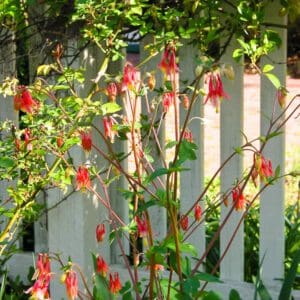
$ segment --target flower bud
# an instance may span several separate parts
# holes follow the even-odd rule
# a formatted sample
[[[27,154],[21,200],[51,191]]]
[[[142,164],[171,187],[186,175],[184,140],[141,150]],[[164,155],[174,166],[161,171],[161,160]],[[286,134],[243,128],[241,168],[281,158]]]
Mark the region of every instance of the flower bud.
[[[187,110],[189,108],[190,102],[189,97],[187,95],[183,95],[183,97],[182,104],[183,108]]]

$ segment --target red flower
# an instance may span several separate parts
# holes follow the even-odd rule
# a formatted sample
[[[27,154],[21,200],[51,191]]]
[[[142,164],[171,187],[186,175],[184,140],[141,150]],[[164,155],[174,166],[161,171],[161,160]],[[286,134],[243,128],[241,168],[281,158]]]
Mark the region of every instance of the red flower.
[[[202,209],[199,203],[197,204],[196,205],[194,209],[194,216],[196,221],[199,222],[201,218],[202,214]]]
[[[261,180],[266,180],[268,177],[273,176],[273,172],[272,163],[270,160],[265,159],[265,158],[263,155],[259,154],[255,154],[254,159],[255,160],[254,162],[255,172],[260,176]]]
[[[185,232],[188,228],[189,224],[188,216],[182,216],[180,220],[181,229],[182,228]]]
[[[57,147],[60,148],[61,148],[64,143],[63,137],[62,136],[58,136],[56,140]]]
[[[84,150],[88,152],[91,151],[92,145],[92,136],[91,132],[82,132],[81,135],[81,143]]]
[[[26,113],[31,114],[33,113],[34,109],[36,109],[38,107],[38,103],[34,100],[33,100],[31,95],[29,91],[26,87],[22,86],[19,86],[17,92],[17,93],[14,97],[14,109],[18,111],[20,110]]]
[[[96,230],[96,236],[97,242],[102,242],[105,236],[105,231],[106,233],[105,226],[103,223],[101,223],[97,225]]]
[[[37,263],[37,267],[36,271],[33,276],[33,279],[37,279],[36,280],[33,286],[26,291],[24,292],[27,294],[31,293],[31,299],[43,300],[50,299],[49,297],[49,293],[48,291],[51,277],[50,264],[50,260],[48,254],[44,253],[44,254],[40,253],[38,256]]]
[[[50,300],[49,293],[48,288],[49,290],[49,281],[47,277],[43,276],[41,276],[35,281],[34,285],[27,290],[26,289],[25,294],[29,294],[31,295],[30,299],[39,300]]]
[[[140,219],[137,215],[135,218],[137,223],[138,233],[139,237],[146,237],[148,233],[148,227],[147,222],[144,218]]]
[[[50,266],[50,259],[47,253],[40,253],[39,255],[38,253],[37,266],[37,267],[39,274],[45,274],[47,275],[51,273]]]
[[[122,286],[119,278],[119,274],[116,272],[112,274],[110,274],[109,287],[109,289],[111,293],[116,294],[121,290]]]
[[[101,274],[104,277],[106,277],[107,271],[108,273],[109,268],[105,261],[104,260],[101,256],[98,256],[97,259],[97,273]]]
[[[115,122],[114,121],[112,118],[113,117],[108,116],[110,117],[105,117],[103,118],[104,134],[106,138],[110,138],[110,139],[113,144],[114,140],[116,134],[116,131],[112,129],[113,126]]]
[[[204,101],[205,104],[210,100],[212,104],[216,109],[217,113],[219,109],[219,101],[223,99],[224,98],[229,99],[229,97],[225,91],[224,92],[222,81],[219,73],[216,74],[212,73],[211,73],[209,78],[208,91],[208,93],[205,102]]]
[[[245,199],[241,190],[239,186],[234,189],[233,188],[232,195],[233,202],[236,211],[239,211],[243,209],[245,204]]]
[[[89,177],[89,173],[87,168],[83,166],[80,166],[78,169],[76,176],[76,181],[77,185],[76,189],[78,190],[88,188],[91,186],[90,178]]]
[[[164,93],[163,98],[163,112],[166,113],[167,113],[170,107],[174,102],[175,93],[173,92],[166,92],[168,93]]]
[[[32,141],[31,130],[29,128],[25,128],[24,133],[24,144],[27,151],[31,151],[32,150],[32,146],[31,141]]]
[[[111,82],[107,85],[106,89],[106,93],[108,97],[109,101],[113,101],[113,102],[115,101],[118,94],[118,88],[116,83],[115,82]]]
[[[78,294],[78,280],[76,272],[72,270],[68,270],[66,274],[65,280],[65,284],[66,288],[67,296],[69,300],[73,300],[77,298]]]
[[[138,78],[137,74],[138,74],[136,69],[135,68],[131,63],[127,62],[125,65],[124,70],[122,84],[122,90],[123,92],[127,90],[127,89],[131,90],[135,90],[136,88]]]
[[[186,129],[183,133],[183,139],[187,140],[189,142],[193,142],[193,136],[191,131],[187,130]]]
[[[163,56],[161,61],[158,65],[158,66],[162,71],[165,75],[169,75],[177,73],[179,70],[178,65],[177,67],[176,61],[175,48],[171,45],[167,45],[165,48]]]

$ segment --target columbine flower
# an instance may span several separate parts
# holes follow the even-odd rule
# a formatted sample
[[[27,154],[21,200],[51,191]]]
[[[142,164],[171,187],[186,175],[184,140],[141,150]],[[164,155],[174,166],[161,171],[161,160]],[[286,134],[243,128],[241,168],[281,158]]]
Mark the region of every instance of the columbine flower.
[[[91,151],[92,145],[92,136],[91,132],[82,132],[81,135],[81,144],[83,149],[88,152]]]
[[[167,45],[165,48],[164,53],[162,59],[158,65],[158,66],[162,71],[165,75],[169,75],[177,73],[179,70],[179,69],[176,63],[176,57],[175,50],[174,46],[170,45]]]
[[[115,101],[118,94],[118,88],[116,83],[115,82],[111,82],[107,85],[106,89],[106,93],[108,97],[109,101],[115,102],[113,101]]]
[[[166,113],[167,113],[170,107],[174,102],[175,93],[173,92],[168,92],[163,94],[163,102],[162,100],[163,108],[163,112]]]
[[[109,289],[111,293],[116,294],[121,290],[122,286],[119,278],[119,274],[116,272],[112,274],[110,274],[109,287]]]
[[[142,218],[140,218],[137,216],[134,218],[136,219],[138,232],[139,237],[146,237],[148,233],[148,227],[146,219],[145,220],[142,216]]]
[[[50,259],[47,253],[40,253],[39,255],[38,253],[37,265],[37,269],[40,275],[42,274],[47,275],[49,275],[51,273],[50,266]]]
[[[245,203],[245,199],[241,190],[239,186],[237,186],[234,190],[233,188],[232,195],[233,205],[235,206],[235,210],[238,211],[242,210],[244,207]]]
[[[189,216],[182,216],[180,220],[180,224],[182,229],[185,231],[188,229],[189,222],[188,217]]]
[[[105,117],[103,118],[104,134],[106,138],[110,138],[112,144],[114,142],[115,134],[116,136],[116,131],[112,129],[113,126],[115,122],[114,121],[112,118],[113,117],[108,116],[110,117]]]
[[[127,90],[133,90],[133,92],[136,88],[138,78],[137,74],[137,70],[135,68],[131,63],[127,62],[125,65],[124,69],[122,85],[122,90],[123,92]]]
[[[197,204],[196,205],[194,209],[194,217],[197,222],[199,222],[201,218],[202,214],[202,209],[199,203]]]
[[[50,264],[50,260],[48,254],[44,253],[40,253],[38,256],[37,263],[37,268],[33,276],[33,279],[37,279],[36,280],[33,286],[28,289],[28,290],[24,292],[27,294],[31,294],[31,295],[30,299],[43,300],[51,299],[49,297],[49,293],[48,291],[51,277]]]
[[[192,143],[193,141],[193,136],[191,131],[187,129],[183,132],[183,139],[187,140],[187,141]]]
[[[105,236],[105,231],[106,233],[105,226],[103,223],[101,223],[97,225],[96,230],[96,238],[97,242],[102,242]]]
[[[87,188],[89,188],[91,184],[88,169],[84,166],[79,166],[78,170],[77,171],[76,178],[76,182],[77,186],[76,189],[79,190]]]
[[[104,277],[106,277],[107,271],[108,273],[109,268],[105,261],[104,260],[101,256],[98,256],[96,261],[97,265],[97,273],[101,274]]]
[[[150,73],[148,77],[148,86],[151,92],[152,91],[153,91],[155,87],[156,83],[156,80],[154,74]]]
[[[56,139],[56,143],[58,148],[61,148],[64,143],[64,140],[62,136],[58,136]]]
[[[266,180],[268,177],[273,176],[273,172],[272,163],[271,161],[266,159],[263,155],[259,154],[255,154],[254,157],[254,164],[255,170],[262,180]]]
[[[77,274],[76,272],[72,270],[68,270],[67,272],[64,280],[66,288],[67,296],[69,300],[73,300],[77,298],[78,294],[78,281]]]
[[[190,101],[188,96],[187,95],[183,95],[183,99],[182,102],[181,102],[184,109],[188,109],[189,107]]]
[[[32,149],[32,143],[31,145],[32,137],[31,130],[29,128],[25,128],[24,133],[24,144],[27,151],[31,151]]]
[[[19,86],[17,90],[17,93],[14,97],[14,109],[18,111],[20,110],[26,113],[31,114],[33,113],[34,109],[36,109],[38,107],[38,103],[34,100],[33,100],[31,95],[28,89],[24,86]]]
[[[284,108],[286,100],[286,97],[288,92],[286,88],[282,86],[283,87],[278,88],[278,89],[276,94],[278,103],[282,109],[283,108]]]
[[[216,112],[220,111],[219,110],[219,102],[224,98],[229,99],[229,97],[225,91],[224,92],[222,81],[219,73],[216,74],[212,72],[209,77],[208,92],[205,102],[204,101],[205,104],[210,100],[213,106],[216,108]]]
[[[34,285],[27,290],[26,289],[25,294],[29,294],[31,295],[30,299],[35,300],[50,300],[49,295],[49,290],[48,292],[49,286],[49,282],[47,278],[43,276],[41,276],[35,281]]]

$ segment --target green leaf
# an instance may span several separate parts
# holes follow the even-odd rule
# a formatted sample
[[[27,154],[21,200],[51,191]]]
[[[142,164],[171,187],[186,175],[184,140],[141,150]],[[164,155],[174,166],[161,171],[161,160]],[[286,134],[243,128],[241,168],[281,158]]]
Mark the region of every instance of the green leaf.
[[[263,73],[267,73],[273,70],[274,68],[274,66],[269,64],[265,64],[267,65],[264,65],[263,70],[262,69]]]
[[[237,62],[239,62],[242,57],[244,53],[245,52],[241,49],[236,49],[234,50],[232,55],[234,60]]]
[[[208,282],[213,282],[222,283],[222,282],[219,278],[212,275],[208,273],[198,271],[195,275],[196,276],[198,280]]]
[[[108,285],[106,279],[98,274],[96,274],[95,277],[95,283],[93,292],[93,296],[95,300],[105,300],[110,299],[110,294],[108,289]]]
[[[170,170],[165,168],[160,168],[158,169],[157,169],[152,173],[145,179],[145,183],[148,183],[154,180],[155,178],[160,176],[163,175],[170,173]]]
[[[283,283],[279,296],[278,300],[283,300],[290,299],[291,294],[293,286],[293,284],[297,274],[297,269],[300,263],[300,250],[298,250],[295,255],[292,261],[291,267],[290,268]]]
[[[233,289],[231,289],[229,296],[229,300],[242,300],[237,290]]]
[[[281,85],[279,79],[273,74],[269,73],[265,73],[265,74],[275,87],[276,89],[280,88]]]
[[[106,103],[101,106],[101,110],[103,115],[114,113],[119,111],[123,108],[121,106],[114,102],[110,102]]]
[[[14,166],[14,160],[7,157],[1,157],[0,160],[0,167],[3,168],[10,168]]]

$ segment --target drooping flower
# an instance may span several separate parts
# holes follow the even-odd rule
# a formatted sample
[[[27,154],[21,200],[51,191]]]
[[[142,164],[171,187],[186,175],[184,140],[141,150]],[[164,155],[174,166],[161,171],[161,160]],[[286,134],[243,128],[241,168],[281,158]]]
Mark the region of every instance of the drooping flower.
[[[174,102],[175,94],[174,92],[167,92],[163,94],[163,98],[162,102],[163,106],[163,112],[166,113],[167,113],[170,107]]]
[[[219,102],[224,98],[229,99],[229,97],[225,91],[224,92],[222,81],[219,73],[216,73],[212,72],[209,77],[208,89],[208,93],[204,103],[206,104],[208,101],[209,100],[211,101],[212,105],[216,108],[216,112],[220,111],[219,110]]]
[[[262,180],[266,180],[268,177],[273,176],[273,172],[272,163],[271,161],[266,159],[263,155],[259,154],[255,154],[254,157],[254,166],[255,170]]]
[[[183,139],[187,141],[192,143],[193,141],[193,136],[191,131],[187,129],[183,132]]]
[[[89,188],[91,185],[88,169],[84,166],[79,166],[78,170],[77,171],[76,178],[76,182],[77,186],[76,189],[79,190]]]
[[[49,296],[49,287],[51,276],[50,263],[50,259],[47,253],[40,253],[38,256],[37,263],[37,267],[35,272],[33,276],[33,279],[37,279],[36,280],[33,286],[28,289],[28,290],[24,292],[27,294],[31,294],[31,295],[30,299],[45,300],[50,299]]]
[[[20,110],[26,113],[31,114],[35,111],[34,110],[38,108],[38,103],[34,100],[33,99],[30,92],[29,91],[25,86],[19,86],[17,90],[17,94],[14,97],[14,109],[18,111]]]
[[[47,253],[40,253],[39,255],[38,253],[37,265],[37,269],[40,275],[44,274],[45,275],[49,275],[51,273],[50,266],[50,259]]]
[[[158,66],[162,71],[165,75],[169,75],[177,73],[179,70],[179,69],[176,63],[176,58],[175,49],[173,45],[168,44],[165,48],[164,53],[162,59],[158,65]]]
[[[31,144],[32,138],[32,134],[30,129],[29,128],[25,128],[24,133],[24,144],[27,151],[31,151],[32,149],[32,142]]]
[[[242,211],[245,205],[245,199],[243,194],[239,186],[237,186],[234,190],[233,188],[232,195],[233,204],[234,206],[236,211]]]
[[[108,273],[109,268],[104,259],[100,256],[98,256],[96,261],[97,265],[97,273],[101,274],[104,277],[106,277],[107,271]]]
[[[122,90],[123,92],[127,90],[135,91],[136,89],[137,84],[138,80],[138,74],[136,69],[131,63],[127,62],[125,65],[123,75],[122,86]]]
[[[92,136],[91,132],[81,132],[81,144],[83,149],[88,152],[91,151],[92,147]]]
[[[114,141],[115,135],[117,134],[115,130],[112,128],[115,123],[111,116],[106,116],[102,118],[104,119],[103,120],[104,134],[106,138],[110,138],[112,144]]]
[[[48,278],[44,276],[40,276],[35,282],[34,285],[27,290],[26,289],[25,294],[29,294],[31,295],[30,299],[35,300],[50,300],[49,293],[49,282]]]
[[[69,300],[73,300],[77,298],[78,294],[78,281],[77,274],[76,272],[72,270],[68,270],[66,273],[66,275],[64,281],[65,283],[67,296]]]
[[[137,215],[135,218],[137,225],[138,233],[139,237],[146,237],[148,233],[148,227],[146,219],[144,217],[140,218]]]
[[[286,99],[288,92],[286,88],[282,86],[283,87],[279,87],[276,94],[278,103],[281,108],[284,108],[286,100]]]
[[[113,102],[115,101],[118,94],[118,88],[116,83],[115,82],[111,82],[107,85],[106,89],[106,93],[108,97],[108,100]]]
[[[202,214],[202,209],[199,203],[197,203],[194,209],[194,215],[195,221],[199,222],[201,218]]]
[[[148,86],[151,92],[152,91],[153,91],[155,87],[156,83],[156,80],[154,74],[150,73],[148,77]]]
[[[181,227],[185,232],[188,228],[189,224],[188,216],[185,216],[183,215],[180,220],[180,225]]]
[[[105,236],[106,231],[105,226],[103,223],[101,223],[97,225],[96,230],[96,239],[98,243],[103,241],[103,240]]]
[[[189,97],[187,95],[183,95],[183,99],[181,103],[182,103],[183,108],[187,110],[189,108],[190,102]]]
[[[116,272],[112,274],[110,274],[109,287],[109,289],[112,294],[116,294],[120,291],[122,287],[121,282],[119,276],[120,275]]]
[[[58,148],[61,148],[64,143],[64,140],[62,136],[58,136],[56,139],[56,143]]]

